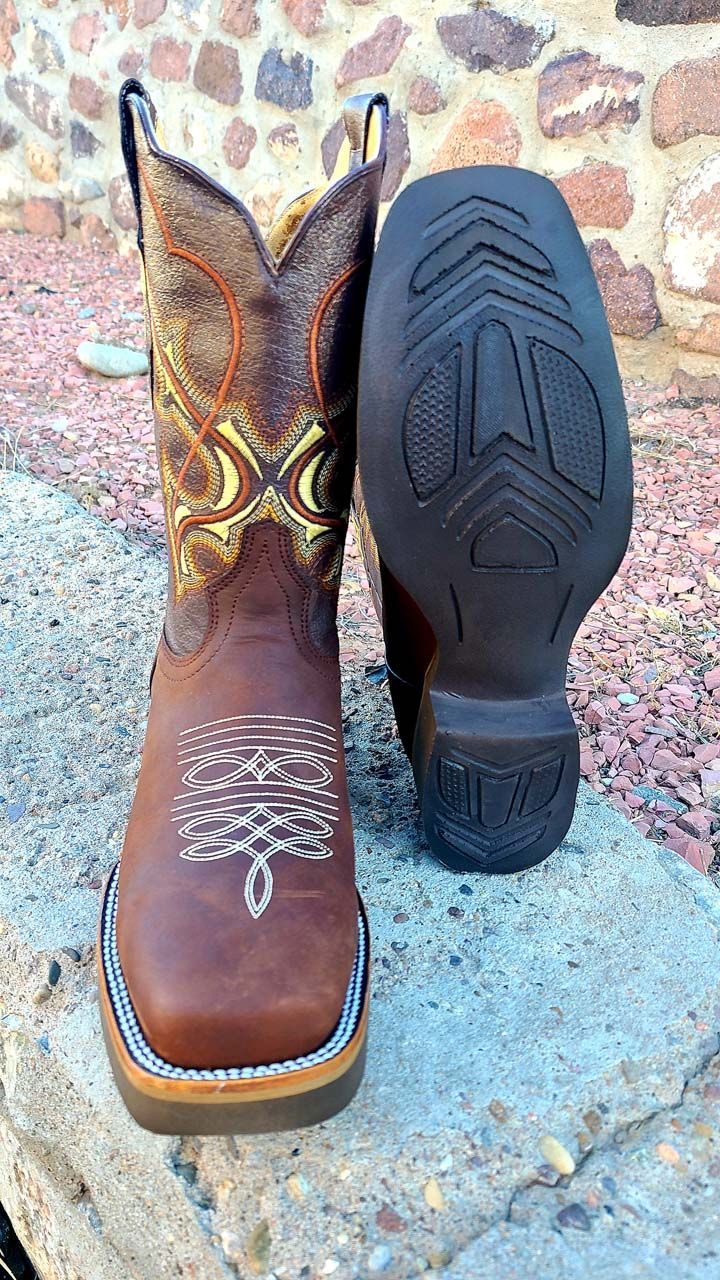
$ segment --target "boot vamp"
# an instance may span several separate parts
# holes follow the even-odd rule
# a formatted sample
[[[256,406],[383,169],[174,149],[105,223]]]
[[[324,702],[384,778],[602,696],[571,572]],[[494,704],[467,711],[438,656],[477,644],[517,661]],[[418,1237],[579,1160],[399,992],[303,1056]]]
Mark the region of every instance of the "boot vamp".
[[[147,1041],[158,1055],[177,1066],[216,1067],[268,1064],[305,1055],[326,1042],[339,1019],[356,955],[358,902],[354,884],[354,856],[343,752],[337,663],[315,667],[267,620],[246,628],[235,627],[220,648],[182,663],[160,648],[139,782],[121,861],[117,944],[126,984]]]

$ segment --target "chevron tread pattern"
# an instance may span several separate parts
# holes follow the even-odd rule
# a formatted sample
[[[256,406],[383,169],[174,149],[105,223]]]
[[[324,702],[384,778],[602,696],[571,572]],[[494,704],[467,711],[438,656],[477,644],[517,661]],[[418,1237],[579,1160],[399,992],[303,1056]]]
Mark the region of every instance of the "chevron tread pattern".
[[[438,787],[441,800],[436,821],[444,839],[460,852],[487,864],[504,857],[519,847],[527,848],[543,834],[553,819],[553,802],[559,791],[565,767],[565,755],[550,752],[541,755],[535,754],[524,760],[505,767],[482,760],[459,760],[441,756],[437,762]]]
[[[403,428],[405,463],[418,499],[425,504],[443,494],[442,526],[449,526],[453,513],[463,508],[463,521],[455,536],[468,539],[468,559],[477,572],[548,573],[559,563],[558,536],[576,543],[581,530],[592,528],[592,506],[601,498],[605,467],[604,430],[598,400],[584,372],[566,352],[536,336],[527,308],[529,304],[556,328],[570,304],[554,286],[557,276],[548,258],[529,238],[526,219],[507,208],[472,198],[426,229],[425,237],[434,241],[415,266],[409,285],[410,314],[405,326],[409,350],[423,371],[407,407]],[[434,364],[433,351],[452,342],[451,351]],[[571,324],[562,320],[572,342],[583,343]],[[490,483],[503,469],[506,474],[501,484]]]

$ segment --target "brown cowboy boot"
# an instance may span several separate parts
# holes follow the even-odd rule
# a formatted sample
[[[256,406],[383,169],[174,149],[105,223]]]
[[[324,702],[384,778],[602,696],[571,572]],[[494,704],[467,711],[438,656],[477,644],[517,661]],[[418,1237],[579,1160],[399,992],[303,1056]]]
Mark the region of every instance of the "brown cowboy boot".
[[[566,204],[553,184],[537,175],[512,168],[478,167],[432,175],[406,188],[388,215],[374,259],[364,320],[359,388],[358,440],[362,493],[355,490],[361,541],[375,597],[380,596],[391,691],[402,740],[412,762],[428,844],[440,861],[459,871],[516,872],[539,862],[560,845],[572,819],[579,774],[578,735],[564,694],[568,653],[578,626],[623,559],[630,529],[632,478],[626,414],[610,334],[591,266]]]
[[[121,861],[110,880],[101,923],[100,1000],[109,1054],[123,1098],[139,1123],[159,1132],[253,1132],[309,1124],[328,1117],[349,1102],[362,1076],[367,1016],[368,938],[354,882],[354,852],[344,764],[335,612],[355,449],[355,395],[361,323],[384,159],[387,102],[380,96],[351,98],[345,108],[344,176],[293,201],[264,242],[246,207],[198,169],[161,149],[153,106],[140,83],[130,80],[120,94],[123,147],[138,214],[145,281],[153,398],[170,564],[169,603],[152,679],[150,712],[142,764]]]

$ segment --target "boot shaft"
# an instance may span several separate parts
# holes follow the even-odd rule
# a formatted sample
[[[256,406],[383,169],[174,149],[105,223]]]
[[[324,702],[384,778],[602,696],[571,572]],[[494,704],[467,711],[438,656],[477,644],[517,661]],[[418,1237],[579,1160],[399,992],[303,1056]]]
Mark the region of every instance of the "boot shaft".
[[[171,569],[166,638],[175,653],[193,653],[205,639],[217,610],[217,596],[243,586],[242,611],[253,612],[253,582],[263,578],[246,572],[254,548],[276,545],[302,606],[321,618],[334,612],[355,458],[356,381],[363,307],[372,250],[384,158],[386,109],[383,98],[356,98],[345,105],[347,140],[338,163],[348,166],[344,176],[293,201],[264,241],[245,205],[194,166],[165,152],[158,141],[154,108],[139,82],[129,81],[120,92],[123,147],[138,214],[157,443]]]

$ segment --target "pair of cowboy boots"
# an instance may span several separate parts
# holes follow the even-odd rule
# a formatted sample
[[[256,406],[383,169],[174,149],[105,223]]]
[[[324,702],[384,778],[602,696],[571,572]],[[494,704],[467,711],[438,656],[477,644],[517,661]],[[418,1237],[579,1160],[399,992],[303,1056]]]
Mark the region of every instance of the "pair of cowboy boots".
[[[391,690],[402,741],[412,762],[428,844],[451,869],[505,872],[530,867],[557,847],[570,824],[578,778],[578,740],[563,688],[574,631],[622,559],[630,525],[631,478],[626,417],[610,338],[587,256],[561,195],[543,178],[511,168],[476,168],[438,174],[409,186],[391,210],[376,253],[373,242],[385,152],[387,104],[382,94],[350,98],[344,109],[346,137],[332,181],[292,201],[264,240],[245,206],[200,170],[162,149],[149,96],[137,81],[128,81],[120,96],[123,147],[137,210],[170,575],[166,620],[152,675],[150,712],[142,764],[121,861],[109,880],[100,929],[101,1006],[108,1050],[123,1098],[142,1126],[169,1133],[255,1132],[310,1124],[331,1116],[351,1099],[363,1074],[368,1010],[369,929],[357,893],[342,736],[336,606],[358,439],[362,491],[355,489],[360,536],[383,620]]]

